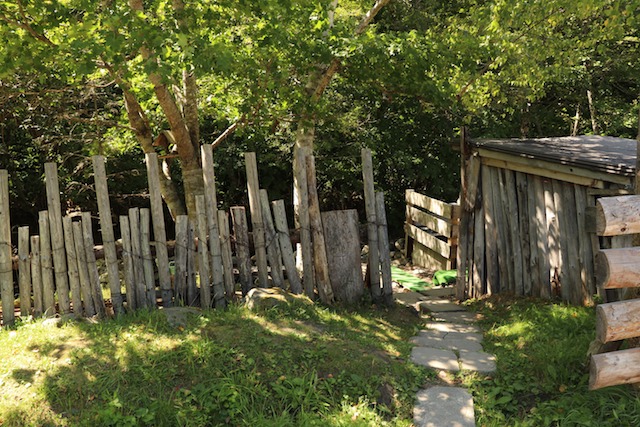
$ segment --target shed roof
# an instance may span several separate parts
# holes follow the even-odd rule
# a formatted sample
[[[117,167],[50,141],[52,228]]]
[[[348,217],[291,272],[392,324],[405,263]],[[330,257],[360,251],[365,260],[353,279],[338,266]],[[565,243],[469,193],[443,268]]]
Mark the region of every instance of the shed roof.
[[[475,139],[471,142],[475,147],[507,154],[523,158],[536,159],[569,166],[575,166],[601,172],[629,177],[634,176],[636,163],[637,141],[632,139],[604,136],[573,136],[569,137],[559,137],[528,139]]]

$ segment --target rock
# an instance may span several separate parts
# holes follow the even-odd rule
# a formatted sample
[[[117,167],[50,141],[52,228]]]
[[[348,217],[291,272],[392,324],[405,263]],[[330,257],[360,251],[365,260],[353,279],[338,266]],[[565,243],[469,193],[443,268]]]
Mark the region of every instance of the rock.
[[[275,307],[289,305],[298,303],[305,304],[312,304],[312,301],[307,297],[303,295],[298,295],[290,293],[280,288],[274,287],[276,288],[254,288],[250,290],[245,298],[245,303],[248,308],[256,311],[267,310]]]
[[[160,312],[165,315],[169,324],[174,327],[178,328],[182,327],[183,328],[187,326],[188,321],[188,317],[191,315],[199,316],[201,314],[201,310],[197,308],[191,307],[171,307],[167,308],[163,308]]]

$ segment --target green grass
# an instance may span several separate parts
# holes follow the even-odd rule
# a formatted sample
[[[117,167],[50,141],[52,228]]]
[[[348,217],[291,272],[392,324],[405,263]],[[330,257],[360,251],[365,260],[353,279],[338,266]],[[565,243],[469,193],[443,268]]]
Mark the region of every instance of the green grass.
[[[56,327],[41,321],[20,324],[13,330],[0,331],[0,426],[104,426],[176,426],[232,425],[237,426],[347,426],[410,425],[415,392],[433,373],[405,362],[410,351],[409,338],[415,334],[420,322],[417,317],[400,308],[391,310],[367,309],[351,312],[319,306],[295,305],[286,309],[276,309],[257,314],[236,306],[224,311],[209,311],[200,316],[191,316],[185,326],[173,327],[159,311],[139,312],[99,323],[69,322]]]
[[[588,391],[587,350],[595,335],[595,311],[593,307],[578,307],[538,300],[495,297],[486,300],[469,302],[469,308],[483,314],[481,324],[485,331],[484,349],[497,356],[497,372],[489,378],[467,373],[460,375],[459,380],[471,389],[473,393],[478,426],[640,426],[640,399],[637,391],[629,386],[617,386],[594,391]]]

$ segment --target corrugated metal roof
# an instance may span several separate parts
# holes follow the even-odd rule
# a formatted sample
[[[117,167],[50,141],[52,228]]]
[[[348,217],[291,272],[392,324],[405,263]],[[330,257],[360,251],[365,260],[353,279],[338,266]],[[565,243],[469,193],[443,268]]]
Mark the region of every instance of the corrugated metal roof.
[[[572,166],[577,166],[593,170],[624,176],[633,176],[635,172],[637,147],[637,140],[605,136],[576,136],[574,137],[562,137],[527,139],[475,139],[470,142],[473,146],[525,158],[536,159]]]

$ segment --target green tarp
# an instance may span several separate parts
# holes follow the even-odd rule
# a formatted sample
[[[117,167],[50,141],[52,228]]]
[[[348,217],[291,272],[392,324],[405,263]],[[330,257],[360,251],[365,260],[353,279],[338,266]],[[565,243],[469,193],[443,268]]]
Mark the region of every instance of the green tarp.
[[[421,279],[408,272],[394,266],[391,267],[392,273],[392,280],[398,283],[405,288],[417,292],[428,289],[436,285],[443,286],[448,284],[455,283],[457,275],[457,270],[439,270],[434,273],[433,279],[433,283]]]

